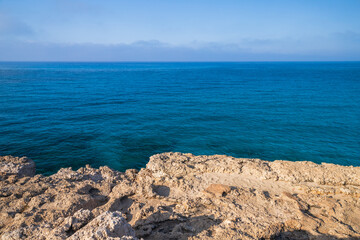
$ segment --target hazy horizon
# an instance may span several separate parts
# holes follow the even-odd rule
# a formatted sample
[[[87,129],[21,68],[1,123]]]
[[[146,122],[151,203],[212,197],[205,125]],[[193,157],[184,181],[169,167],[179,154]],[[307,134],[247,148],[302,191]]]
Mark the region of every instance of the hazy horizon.
[[[360,61],[360,1],[282,1],[239,1],[229,0],[220,2],[199,0],[193,1],[170,2],[162,0],[153,1],[137,0],[129,2],[125,1],[73,0],[27,0],[21,1],[0,0],[0,61],[110,62],[221,62],[286,61]]]
[[[96,61],[74,61],[68,60],[70,61],[44,60],[37,61],[35,60],[31,61],[17,60],[12,61],[10,60],[0,60],[0,63],[125,63],[123,64],[130,63],[356,63],[360,62],[360,60],[328,60],[330,61],[322,60],[315,61],[313,60],[278,60],[280,61],[274,60],[265,61],[260,60],[248,61],[150,61]]]

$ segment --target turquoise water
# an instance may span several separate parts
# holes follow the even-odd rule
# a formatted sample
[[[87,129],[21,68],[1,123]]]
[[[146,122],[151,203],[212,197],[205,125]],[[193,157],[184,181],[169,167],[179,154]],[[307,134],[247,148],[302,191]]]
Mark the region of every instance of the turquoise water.
[[[303,160],[360,166],[360,62],[310,63],[0,63],[0,155],[29,156],[36,161],[39,172],[48,174],[68,166],[76,168],[89,164],[95,167],[106,165],[119,170],[144,167],[150,155],[168,151],[190,152],[196,154],[225,154],[237,157],[250,157],[268,160],[285,159],[294,161]]]

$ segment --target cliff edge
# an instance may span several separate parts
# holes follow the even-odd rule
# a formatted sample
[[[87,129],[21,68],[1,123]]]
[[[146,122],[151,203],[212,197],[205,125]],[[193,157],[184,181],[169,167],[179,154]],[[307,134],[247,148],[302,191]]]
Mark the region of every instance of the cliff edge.
[[[237,158],[221,155],[205,156],[177,153],[165,153],[152,156],[147,166],[139,171],[131,169],[123,173],[111,169],[105,166],[95,169],[88,166],[74,171],[70,168],[60,169],[57,173],[50,176],[35,175],[35,164],[31,159],[6,156],[0,158],[0,239],[142,239],[360,239],[360,167],[348,167],[331,164],[317,164],[310,162],[275,161],[271,162],[254,159]]]

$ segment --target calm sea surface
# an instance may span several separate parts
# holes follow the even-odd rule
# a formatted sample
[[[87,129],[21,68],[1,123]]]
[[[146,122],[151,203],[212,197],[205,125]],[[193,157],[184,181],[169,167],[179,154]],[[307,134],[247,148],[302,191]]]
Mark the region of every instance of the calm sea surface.
[[[89,164],[95,167],[106,165],[119,170],[144,167],[151,155],[168,151],[190,152],[194,154],[225,154],[237,157],[261,158],[267,160],[284,159],[293,161],[302,160],[360,166],[360,62],[344,63],[0,63],[0,155],[28,156],[35,160],[39,172],[49,174],[64,166],[76,168]]]

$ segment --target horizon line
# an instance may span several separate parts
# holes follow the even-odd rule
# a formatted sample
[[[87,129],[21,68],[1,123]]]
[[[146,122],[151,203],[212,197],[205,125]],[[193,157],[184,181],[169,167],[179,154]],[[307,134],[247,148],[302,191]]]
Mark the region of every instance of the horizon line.
[[[16,61],[10,60],[0,60],[0,63],[262,63],[283,62],[305,62],[303,63],[310,62],[322,62],[326,63],[326,62],[330,63],[341,62],[360,62],[360,60],[259,60],[237,61],[195,61],[181,61],[183,60],[175,61],[130,61],[132,60],[126,61],[100,61],[102,60],[96,61],[60,61],[48,60],[50,61],[43,60],[39,61],[15,60]]]

